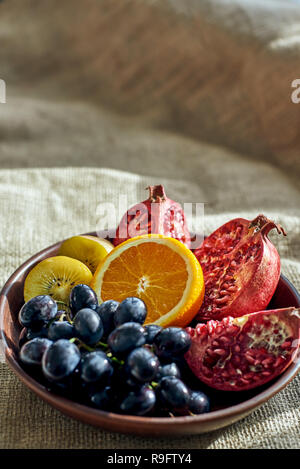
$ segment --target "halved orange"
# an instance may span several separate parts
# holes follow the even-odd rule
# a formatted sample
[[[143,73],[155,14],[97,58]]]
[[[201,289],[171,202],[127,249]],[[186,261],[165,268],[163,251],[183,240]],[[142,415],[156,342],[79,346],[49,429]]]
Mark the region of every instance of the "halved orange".
[[[194,255],[186,246],[176,239],[157,234],[151,234],[132,238],[121,244],[112,251],[108,255],[99,265],[94,275],[91,286],[95,291],[100,302],[111,299],[121,301],[130,296],[140,297],[145,302],[148,311],[146,323],[154,323],[165,327],[173,325],[183,327],[189,324],[198,311],[202,303],[204,295],[204,283],[202,270],[198,261]]]

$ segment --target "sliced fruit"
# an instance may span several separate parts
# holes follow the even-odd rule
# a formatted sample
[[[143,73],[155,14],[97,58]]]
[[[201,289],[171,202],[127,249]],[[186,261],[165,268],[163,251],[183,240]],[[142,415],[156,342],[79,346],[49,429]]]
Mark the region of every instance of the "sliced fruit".
[[[157,234],[136,237],[128,240],[117,247],[106,257],[98,267],[91,283],[91,287],[96,291],[100,302],[112,299],[121,302],[127,297],[134,296],[143,300],[147,307],[146,324],[153,323],[166,327],[172,325],[182,327],[190,323],[201,305],[204,295],[204,284],[201,266],[192,252],[181,242],[173,238]]]
[[[86,235],[82,235],[80,236],[75,236],[68,239],[63,242],[59,250],[59,255],[70,257],[78,260],[84,263],[91,271],[93,273],[95,272],[98,265],[107,255],[114,247],[112,243],[105,239],[94,236]]]
[[[38,295],[48,295],[56,301],[68,306],[69,304],[69,298],[71,289],[78,284],[89,284],[92,278],[92,274],[88,267],[78,260],[63,256],[56,256],[45,259],[38,264],[30,271],[25,280],[24,289],[24,296],[25,302]]]
[[[194,251],[203,269],[205,284],[205,298],[196,319],[203,322],[213,319],[221,319],[229,315],[236,317],[242,314],[247,314],[266,309],[276,289],[280,275],[280,257],[275,247],[268,238],[268,233],[275,228],[279,234],[287,235],[285,230],[279,225],[270,220],[263,215],[259,215],[252,221],[240,218],[233,219],[220,227],[204,240],[200,248]]]
[[[285,308],[285,309],[262,311],[235,318],[226,316],[222,321],[212,320],[205,324],[198,324],[195,329],[187,328],[192,340],[192,344],[185,357],[193,373],[204,383],[218,390],[235,391],[248,390],[265,384],[283,372],[297,356],[299,347],[300,327],[300,310],[293,308]]]

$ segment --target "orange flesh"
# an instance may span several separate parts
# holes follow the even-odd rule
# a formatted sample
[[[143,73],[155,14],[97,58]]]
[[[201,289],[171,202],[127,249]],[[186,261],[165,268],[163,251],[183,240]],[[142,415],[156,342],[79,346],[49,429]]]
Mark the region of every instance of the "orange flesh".
[[[180,302],[188,280],[188,274],[185,261],[175,252],[166,246],[155,243],[148,242],[138,246],[138,248],[134,246],[121,253],[120,256],[111,262],[109,268],[104,274],[101,293],[102,300],[105,301],[113,298],[118,301],[122,301],[129,296],[137,296],[145,302],[148,310],[147,319],[147,323],[153,322],[173,309]],[[136,266],[134,272],[129,268],[132,265]],[[159,264],[161,268],[159,272],[157,268]]]

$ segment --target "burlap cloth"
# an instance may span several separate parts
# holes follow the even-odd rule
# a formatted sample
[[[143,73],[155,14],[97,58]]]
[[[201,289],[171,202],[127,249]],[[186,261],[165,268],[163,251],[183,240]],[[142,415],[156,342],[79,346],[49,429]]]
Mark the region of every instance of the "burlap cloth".
[[[152,183],[164,183],[170,197],[183,202],[205,202],[205,232],[236,216],[255,217],[260,211],[281,223],[288,231],[288,238],[273,237],[282,257],[282,270],[296,287],[300,289],[299,134],[300,106],[291,102],[291,81],[296,78],[299,61],[299,32],[300,6],[288,1],[175,1],[67,0],[23,1],[7,0],[0,4],[0,77],[7,83],[7,104],[0,106],[0,215],[0,281],[2,285],[20,263],[42,248],[72,234],[94,230],[99,224],[96,206],[103,201],[118,202],[118,194],[128,194],[128,205],[144,199],[144,187]],[[65,417],[39,399],[22,385],[3,361],[0,365],[0,448],[300,448],[299,379],[295,379],[287,388],[242,421],[227,428],[204,435],[168,440],[127,436],[105,432]],[[45,167],[49,169],[18,169],[22,167]]]

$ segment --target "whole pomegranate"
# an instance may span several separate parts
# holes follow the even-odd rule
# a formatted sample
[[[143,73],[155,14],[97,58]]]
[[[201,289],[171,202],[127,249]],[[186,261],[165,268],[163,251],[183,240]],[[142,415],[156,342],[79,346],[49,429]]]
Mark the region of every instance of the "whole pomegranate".
[[[162,234],[176,239],[180,241],[188,247],[190,247],[191,240],[184,213],[180,204],[168,198],[162,185],[149,186],[149,198],[146,200],[130,208],[123,216],[119,225],[113,242],[115,246],[133,237],[148,234]]]
[[[279,225],[268,219],[263,215],[259,215],[252,221],[241,218],[233,219],[219,228],[203,241],[202,245],[194,252],[202,267],[205,281],[205,295],[203,303],[196,318],[202,321],[213,319],[220,319],[227,316],[236,316],[266,309],[274,293],[278,283],[280,274],[280,257],[275,247],[267,237],[271,229],[276,228],[278,233],[286,235],[284,229]]]
[[[198,324],[195,329],[187,328],[193,343],[185,356],[187,362],[192,371],[201,381],[218,390],[237,391],[247,390],[265,384],[283,372],[297,356],[299,345],[300,323],[300,310],[293,308],[263,311],[234,318],[229,316],[220,321],[212,320],[207,323]]]

